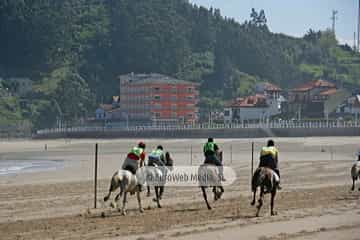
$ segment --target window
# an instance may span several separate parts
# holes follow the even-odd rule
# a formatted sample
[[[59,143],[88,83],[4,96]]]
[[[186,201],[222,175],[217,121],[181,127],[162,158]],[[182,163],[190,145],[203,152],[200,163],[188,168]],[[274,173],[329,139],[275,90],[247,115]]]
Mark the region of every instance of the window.
[[[224,112],[224,116],[226,116],[226,117],[230,116],[230,110],[225,110]]]
[[[154,96],[155,101],[156,100],[160,100],[161,99],[159,95],[155,95],[157,96]]]
[[[172,104],[171,107],[172,110],[176,110],[177,106],[176,104]]]
[[[193,89],[194,88],[189,87],[188,89],[188,93],[192,93]]]
[[[172,118],[177,118],[177,113],[176,112],[172,112],[171,115]]]
[[[176,95],[172,95],[171,98],[172,101],[177,101],[177,96]]]
[[[154,87],[154,91],[157,92],[161,91],[160,90],[160,88],[158,87]]]
[[[177,93],[177,89],[176,86],[173,86],[172,89],[172,93]]]

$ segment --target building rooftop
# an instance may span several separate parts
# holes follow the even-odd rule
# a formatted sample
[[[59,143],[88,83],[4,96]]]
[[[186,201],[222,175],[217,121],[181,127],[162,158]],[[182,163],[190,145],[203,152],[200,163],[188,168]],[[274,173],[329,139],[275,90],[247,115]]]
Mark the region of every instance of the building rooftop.
[[[306,83],[292,90],[293,91],[306,91],[310,90],[314,88],[325,87],[332,88],[336,88],[336,85],[328,81],[320,79],[316,80],[314,80]]]
[[[127,82],[140,83],[158,83],[177,84],[191,84],[200,85],[197,83],[191,82],[189,81],[181,80],[168,76],[161,74],[156,73],[144,74],[139,74],[129,73],[131,74],[121,75],[120,74],[119,78],[122,82],[123,83]]]
[[[282,91],[282,89],[278,86],[269,82],[265,82],[264,85],[264,90],[267,91]]]
[[[320,92],[321,97],[322,96],[328,96],[336,94],[338,91],[336,88],[333,88]]]
[[[226,105],[228,107],[266,107],[267,105],[265,96],[261,94],[256,94],[256,95],[243,98],[237,98]]]

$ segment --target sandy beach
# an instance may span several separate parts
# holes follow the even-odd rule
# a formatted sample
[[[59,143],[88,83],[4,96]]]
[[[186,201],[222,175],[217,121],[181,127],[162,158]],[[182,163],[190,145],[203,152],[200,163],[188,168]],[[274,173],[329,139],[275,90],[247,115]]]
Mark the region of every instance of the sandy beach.
[[[108,189],[110,177],[120,166],[127,152],[138,140],[126,140],[60,140],[38,141],[25,140],[0,142],[0,161],[56,162],[62,164],[51,169],[28,172],[22,172],[0,175],[0,227],[1,239],[190,239],[257,239],[261,240],[280,239],[353,239],[359,239],[360,213],[360,191],[350,192],[351,183],[350,168],[356,158],[355,154],[359,147],[360,137],[325,137],[323,138],[274,138],[280,152],[280,162],[283,190],[277,195],[275,205],[278,215],[272,217],[269,213],[269,195],[265,199],[265,204],[258,218],[255,217],[255,207],[250,206],[251,142],[255,144],[255,167],[258,162],[258,151],[267,139],[216,139],[223,151],[225,164],[237,172],[237,180],[230,186],[226,187],[223,199],[212,204],[213,210],[207,210],[200,190],[195,187],[170,187],[166,189],[161,209],[156,208],[156,204],[142,192],[142,199],[145,212],[140,214],[137,209],[136,196],[129,196],[129,214],[124,216],[101,201]],[[204,139],[155,140],[145,140],[148,151],[161,143],[172,155],[177,166],[199,165],[203,160],[201,151]],[[94,201],[94,155],[95,143],[99,144],[98,194],[97,209],[93,209]]]

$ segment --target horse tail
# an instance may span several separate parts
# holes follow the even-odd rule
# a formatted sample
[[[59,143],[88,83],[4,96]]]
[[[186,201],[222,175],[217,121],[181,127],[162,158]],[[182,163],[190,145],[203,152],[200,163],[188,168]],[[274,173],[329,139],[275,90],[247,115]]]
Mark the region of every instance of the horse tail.
[[[122,177],[119,173],[118,171],[116,172],[115,172],[111,180],[110,190],[108,190],[112,192],[114,191],[119,187]]]

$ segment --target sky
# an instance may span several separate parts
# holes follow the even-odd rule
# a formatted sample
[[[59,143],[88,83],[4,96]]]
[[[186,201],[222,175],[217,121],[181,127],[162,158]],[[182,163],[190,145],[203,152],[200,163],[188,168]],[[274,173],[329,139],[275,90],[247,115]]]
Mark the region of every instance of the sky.
[[[272,0],[190,0],[190,2],[207,7],[211,7],[220,9],[222,15],[233,18],[241,23],[250,18],[250,12],[252,7],[258,11],[264,9],[268,22],[268,25],[271,31],[278,33],[282,33],[293,36],[300,37],[304,35],[310,28],[316,30],[324,30],[332,27],[332,19],[331,21],[332,10],[338,10],[338,18],[336,24],[336,33],[338,40],[342,43],[347,43],[353,47],[354,32],[357,31],[358,6],[359,0]]]

